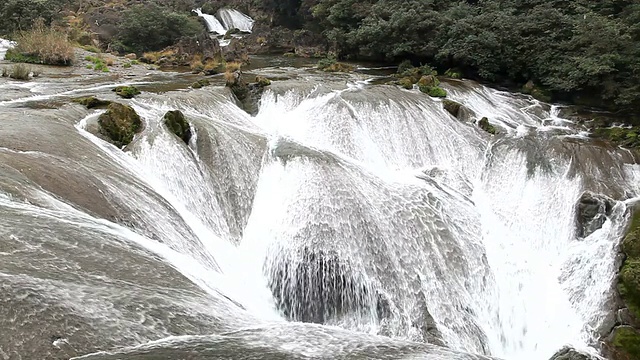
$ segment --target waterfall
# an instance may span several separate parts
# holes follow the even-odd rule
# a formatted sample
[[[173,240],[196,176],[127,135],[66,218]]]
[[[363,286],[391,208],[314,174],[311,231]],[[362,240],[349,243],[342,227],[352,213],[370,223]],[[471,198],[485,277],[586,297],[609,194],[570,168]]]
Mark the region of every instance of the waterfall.
[[[616,272],[616,246],[628,221],[627,198],[640,195],[634,184],[640,173],[630,154],[622,149],[605,149],[586,141],[572,123],[558,117],[557,109],[523,96],[493,90],[471,82],[444,84],[451,98],[467,106],[470,120],[486,116],[501,133],[492,137],[470,121],[455,120],[438,101],[416,91],[363,83],[357,86],[331,77],[311,87],[292,79],[266,90],[255,118],[240,110],[224,88],[213,87],[138,97],[130,102],[146,126],[124,153],[90,131],[102,110],[88,112],[75,106],[25,111],[27,101],[6,101],[0,119],[12,125],[0,133],[0,241],[0,319],[10,319],[5,309],[13,309],[18,320],[0,324],[12,336],[0,338],[1,351],[37,358],[62,356],[95,359],[133,358],[146,353],[160,358],[183,357],[200,348],[202,358],[245,354],[302,359],[318,357],[461,359],[547,359],[566,344],[590,352],[610,314],[608,306]],[[576,234],[576,203],[585,190],[617,199],[600,228],[583,237]],[[170,133],[161,120],[165,111],[180,109],[191,122],[194,137],[188,145]],[[53,347],[30,337],[35,327],[58,339]],[[61,319],[74,325],[70,333]]]
[[[205,20],[209,32],[214,33],[218,35],[225,35],[227,31],[225,27],[215,16],[208,14],[202,13],[201,9],[195,9],[194,12]]]
[[[220,35],[225,35],[230,30],[237,29],[241,32],[250,33],[253,26],[254,20],[241,12],[234,9],[220,9],[217,13],[217,17],[209,14],[203,14],[200,8],[193,10],[196,14],[204,19],[210,32]]]
[[[15,46],[15,42],[14,42],[0,38],[0,60],[4,60],[5,55],[8,49],[12,48],[11,47]]]
[[[250,33],[254,24],[254,20],[248,16],[237,10],[233,9],[220,9],[217,13],[218,17],[224,25],[227,30],[232,29],[237,29],[241,31],[241,32]]]

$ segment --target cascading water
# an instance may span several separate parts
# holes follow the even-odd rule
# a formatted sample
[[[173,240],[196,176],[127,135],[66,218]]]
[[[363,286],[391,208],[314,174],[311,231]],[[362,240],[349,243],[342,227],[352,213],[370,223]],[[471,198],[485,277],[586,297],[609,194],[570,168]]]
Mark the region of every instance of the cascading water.
[[[220,9],[217,13],[218,17],[224,25],[226,29],[237,29],[242,32],[249,33],[252,31],[254,20],[250,17],[237,10],[233,9]]]
[[[195,9],[194,12],[205,20],[209,32],[214,33],[218,35],[226,35],[227,30],[223,24],[213,15],[202,13],[201,9]]]
[[[0,337],[0,355],[7,357],[81,356],[85,359],[190,357],[197,358],[367,358],[480,359],[489,356],[508,359],[547,359],[565,344],[589,351],[610,313],[607,306],[616,269],[616,247],[628,218],[625,201],[616,202],[600,228],[580,238],[576,233],[575,204],[585,190],[619,199],[638,196],[640,189],[629,185],[640,176],[632,155],[623,150],[603,149],[586,141],[548,105],[463,81],[446,85],[451,97],[467,106],[470,118],[489,117],[502,133],[494,137],[449,115],[438,101],[418,92],[377,85],[344,86],[342,77],[308,89],[294,80],[279,82],[264,94],[256,117],[249,117],[221,87],[145,96],[131,103],[145,121],[145,129],[124,153],[89,132],[99,114],[71,105],[56,109],[34,109],[25,117],[21,105],[38,99],[0,102],[8,126],[0,128],[0,216],[0,259],[0,326],[23,343]],[[191,123],[195,137],[189,145],[171,134],[159,120],[167,110],[181,109]]]
[[[4,60],[7,50],[14,46],[16,44],[13,42],[5,39],[1,39],[0,37],[0,60]]]

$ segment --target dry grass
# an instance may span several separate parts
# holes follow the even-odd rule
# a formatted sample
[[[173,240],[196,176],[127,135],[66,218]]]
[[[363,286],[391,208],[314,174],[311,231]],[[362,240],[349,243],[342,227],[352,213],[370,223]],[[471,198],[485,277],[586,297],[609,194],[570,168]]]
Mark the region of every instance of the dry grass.
[[[10,77],[17,80],[28,80],[30,76],[31,71],[30,67],[24,64],[17,64],[13,65],[10,73]]]
[[[45,26],[42,20],[37,20],[31,30],[19,32],[15,38],[17,45],[11,52],[16,55],[13,60],[21,60],[27,62],[35,62],[52,65],[71,65],[74,60],[74,50],[72,45],[65,33]]]
[[[145,62],[146,63],[153,64],[157,62],[159,60],[163,58],[170,58],[175,56],[176,54],[175,50],[169,49],[170,50],[166,50],[157,52],[150,52],[144,53],[141,59],[141,61]]]
[[[197,54],[195,54],[190,64],[190,67],[193,72],[199,72],[203,71],[205,66],[203,64],[201,55]]]
[[[226,71],[229,72],[233,72],[237,71],[241,69],[242,63],[233,61],[235,62],[230,62],[226,63]]]

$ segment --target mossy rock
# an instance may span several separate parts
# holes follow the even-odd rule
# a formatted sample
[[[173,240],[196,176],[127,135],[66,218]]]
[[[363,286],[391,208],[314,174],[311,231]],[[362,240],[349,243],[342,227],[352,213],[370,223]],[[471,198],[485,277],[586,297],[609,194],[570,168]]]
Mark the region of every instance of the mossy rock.
[[[413,89],[413,87],[414,83],[412,81],[410,77],[404,77],[395,82],[398,85],[404,88],[409,90]]]
[[[112,143],[120,148],[129,144],[133,139],[135,134],[141,130],[142,126],[142,122],[139,116],[132,107],[118,103],[112,103],[108,105],[106,112],[100,115],[98,122],[101,127],[100,131],[110,139],[111,139]]]
[[[532,81],[530,79],[522,88],[522,92],[530,95],[536,99],[543,102],[550,102],[552,99],[551,94],[549,91],[538,86]]]
[[[431,87],[435,87],[439,86],[440,82],[434,75],[423,75],[419,80],[417,83],[420,86]]]
[[[437,75],[437,71],[427,65],[425,65],[418,67],[404,65],[398,67],[398,73],[394,76],[399,77],[407,77],[411,78],[413,83],[417,83],[425,76],[431,76],[435,78]],[[433,82],[437,85],[439,83],[436,78]]]
[[[461,73],[459,70],[455,69],[447,69],[449,70],[445,71],[444,75],[452,79],[461,79],[462,77]]]
[[[260,76],[257,76],[255,81],[258,86],[265,87],[271,85],[271,80],[268,79],[268,78]]]
[[[293,58],[291,57],[296,57],[296,54],[293,52],[287,52],[283,54],[284,57],[288,57]]]
[[[620,360],[635,360],[640,359],[640,333],[639,331],[628,326],[621,326],[614,329],[612,334],[610,344],[611,349],[609,349],[613,354],[613,359]]]
[[[207,86],[210,86],[211,84],[209,80],[207,79],[202,79],[195,82],[191,85],[192,88],[197,89]]]
[[[640,147],[640,127],[622,128],[624,127],[600,127],[594,129],[592,133],[592,137],[599,138],[621,146],[631,148],[635,148]]]
[[[446,99],[442,101],[443,107],[444,109],[452,115],[457,118],[460,112],[460,110],[462,106],[461,104],[454,101]]]
[[[73,102],[78,103],[87,107],[87,109],[100,108],[105,108],[113,102],[106,100],[102,100],[97,98],[93,96],[88,96],[90,97],[83,97],[72,100]]]
[[[489,123],[489,121],[487,117],[482,117],[478,122],[478,126],[483,130],[491,134],[496,134],[497,132],[495,127]]]
[[[114,91],[117,95],[122,97],[126,99],[134,98],[137,94],[138,95],[142,93],[134,86],[117,86],[119,87],[115,87],[112,91]]]
[[[192,135],[190,125],[181,111],[177,110],[168,111],[163,117],[164,123],[170,131],[181,139],[188,145],[190,139]]]
[[[411,61],[409,60],[404,60],[398,65],[397,72],[398,74],[402,74],[414,68],[414,67]]]
[[[320,69],[327,72],[351,72],[355,70],[354,66],[349,64],[338,62],[336,62],[326,67]]]
[[[420,91],[432,97],[446,97],[447,95],[446,91],[443,89],[437,86],[424,86],[420,85],[419,87]]]

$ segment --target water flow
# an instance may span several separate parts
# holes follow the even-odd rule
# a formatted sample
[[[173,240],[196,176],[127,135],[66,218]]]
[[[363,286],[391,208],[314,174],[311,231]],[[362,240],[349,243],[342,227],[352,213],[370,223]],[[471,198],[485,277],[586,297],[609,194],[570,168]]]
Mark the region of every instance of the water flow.
[[[5,39],[1,39],[0,37],[0,60],[4,60],[7,50],[15,46],[15,42],[10,41]]]
[[[227,30],[233,29],[237,29],[245,33],[251,33],[253,27],[254,21],[252,18],[235,9],[220,9],[217,13],[218,17],[224,25]]]
[[[195,9],[194,12],[205,20],[209,32],[214,33],[218,35],[226,35],[227,29],[223,25],[215,16],[208,14],[202,13],[201,9]]]

